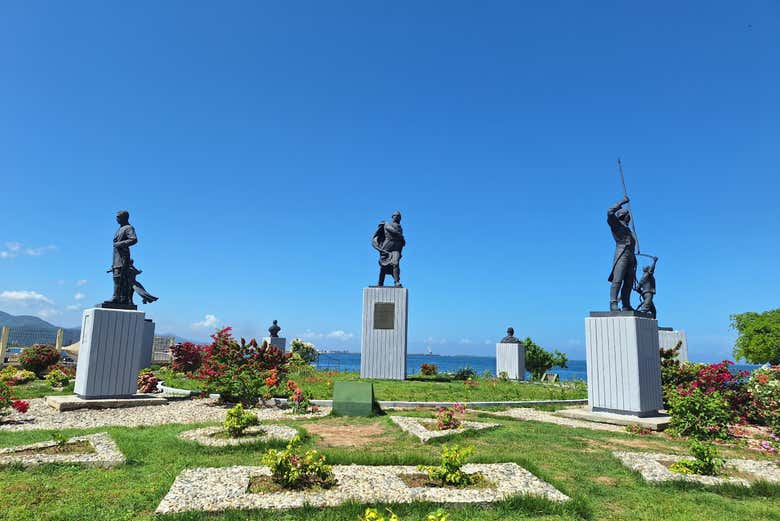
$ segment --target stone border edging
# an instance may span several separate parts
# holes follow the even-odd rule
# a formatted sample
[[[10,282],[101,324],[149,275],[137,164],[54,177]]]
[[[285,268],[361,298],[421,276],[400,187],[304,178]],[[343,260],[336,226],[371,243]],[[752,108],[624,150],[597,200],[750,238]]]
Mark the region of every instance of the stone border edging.
[[[279,425],[263,424],[261,425],[247,428],[243,436],[235,438],[215,438],[214,435],[225,431],[224,427],[220,426],[200,428],[181,432],[177,437],[183,440],[193,442],[204,446],[219,447],[224,447],[258,443],[273,440],[289,441],[299,433],[296,429]]]
[[[55,446],[59,443],[50,440],[26,445],[7,447],[0,449],[0,466],[18,464],[24,467],[32,467],[47,464],[57,463],[68,464],[80,464],[92,467],[110,468],[125,463],[125,457],[111,437],[105,432],[73,437],[68,439],[66,443],[70,444],[86,440],[93,448],[95,452],[87,453],[46,454],[42,453],[22,455],[17,453],[21,451],[50,448]]]
[[[470,431],[477,431],[499,427],[501,424],[495,423],[465,421],[461,421],[461,427],[453,429],[437,430],[429,430],[424,425],[437,423],[436,419],[399,416],[394,416],[389,416],[389,418],[404,431],[416,437],[423,443],[432,439],[450,436]]]
[[[462,466],[465,473],[481,473],[492,486],[487,488],[464,489],[409,487],[399,477],[405,474],[422,474],[415,466],[333,465],[333,471],[338,485],[332,489],[321,491],[288,491],[269,493],[248,493],[250,478],[256,476],[270,476],[270,469],[264,466],[204,467],[183,470],[176,478],[155,512],[163,514],[191,511],[217,512],[228,509],[282,509],[299,508],[307,504],[317,508],[337,506],[350,500],[361,504],[384,503],[406,503],[421,501],[442,504],[483,504],[502,500],[515,495],[526,494],[543,497],[551,501],[562,502],[570,499],[551,485],[513,462],[492,464],[469,464]]]

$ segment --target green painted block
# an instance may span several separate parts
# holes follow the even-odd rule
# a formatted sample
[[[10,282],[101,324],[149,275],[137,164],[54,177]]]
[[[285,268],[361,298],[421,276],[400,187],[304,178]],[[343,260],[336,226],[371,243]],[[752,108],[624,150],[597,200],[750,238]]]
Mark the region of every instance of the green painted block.
[[[374,402],[373,384],[369,382],[347,381],[339,381],[334,383],[333,403],[332,414],[338,416],[371,416],[379,411],[379,406]]]

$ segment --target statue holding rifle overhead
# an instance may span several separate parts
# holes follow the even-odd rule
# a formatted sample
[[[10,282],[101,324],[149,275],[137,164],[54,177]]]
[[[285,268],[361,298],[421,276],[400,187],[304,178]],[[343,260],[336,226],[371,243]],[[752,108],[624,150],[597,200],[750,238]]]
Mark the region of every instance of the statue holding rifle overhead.
[[[623,311],[634,311],[630,301],[632,289],[642,294],[643,301],[639,310],[655,319],[656,311],[653,302],[653,297],[655,293],[655,284],[654,271],[658,258],[653,256],[641,253],[638,241],[622,168],[622,162],[618,160],[619,171],[624,192],[624,197],[607,211],[607,221],[616,244],[611,273],[608,279],[611,284],[610,291],[610,312],[619,311],[618,300]],[[653,258],[653,264],[644,268],[644,274],[638,285],[636,282],[637,255]]]

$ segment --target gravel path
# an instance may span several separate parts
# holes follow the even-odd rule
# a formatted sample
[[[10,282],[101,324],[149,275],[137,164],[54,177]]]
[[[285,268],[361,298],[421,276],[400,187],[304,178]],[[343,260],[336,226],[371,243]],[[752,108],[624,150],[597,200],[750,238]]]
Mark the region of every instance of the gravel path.
[[[0,424],[0,432],[44,429],[89,428],[112,426],[132,427],[171,424],[185,424],[215,422],[223,422],[229,406],[219,405],[213,399],[177,400],[161,405],[132,407],[112,409],[83,409],[74,411],[60,412],[46,405],[44,398],[29,400],[30,405],[27,414],[13,413]],[[264,408],[253,410],[260,420],[307,419],[324,416],[330,412],[330,408],[322,408],[316,413],[304,415],[292,415],[290,411],[274,408]]]
[[[515,408],[500,412],[470,411],[471,412],[481,412],[493,415],[504,416],[519,420],[544,422],[568,427],[583,428],[594,430],[626,433],[625,427],[607,424],[571,419],[558,416],[550,412],[542,411],[531,408]]]
[[[496,464],[469,464],[462,467],[465,473],[481,472],[490,483],[491,487],[467,489],[408,487],[398,475],[421,473],[415,466],[381,466],[335,465],[333,471],[338,484],[330,490],[312,492],[295,491],[255,494],[247,492],[252,476],[270,476],[270,468],[262,466],[256,467],[239,466],[235,467],[185,469],[175,480],[171,488],[157,508],[156,513],[168,513],[190,511],[219,511],[227,509],[286,509],[300,507],[306,503],[316,507],[336,506],[349,501],[365,504],[381,502],[404,503],[419,501],[448,504],[487,503],[520,494],[538,495],[553,501],[565,501],[570,498],[513,462]]]

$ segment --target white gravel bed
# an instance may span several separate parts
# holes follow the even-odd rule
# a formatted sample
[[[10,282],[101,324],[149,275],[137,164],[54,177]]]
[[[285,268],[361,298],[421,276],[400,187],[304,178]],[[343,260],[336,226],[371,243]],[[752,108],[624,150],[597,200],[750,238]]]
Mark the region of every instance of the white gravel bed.
[[[162,405],[144,406],[110,409],[82,409],[73,411],[59,412],[45,404],[44,398],[29,400],[30,405],[27,414],[12,413],[0,425],[0,431],[18,431],[42,429],[89,428],[112,426],[132,427],[171,424],[183,424],[217,422],[223,422],[227,410],[230,406],[217,404],[214,399],[175,400]],[[301,415],[293,415],[290,410],[284,410],[276,408],[251,409],[260,420],[305,419],[319,417],[329,414],[331,408],[322,408],[316,413]]]
[[[96,450],[91,453],[41,454],[15,454],[18,452],[31,449],[42,449],[57,446],[57,441],[46,441],[27,445],[4,448],[0,449],[0,466],[15,464],[20,464],[25,467],[29,467],[52,463],[72,463],[95,467],[109,468],[125,463],[125,458],[113,440],[105,433],[96,433],[91,435],[72,437],[66,442],[70,444],[86,440]]]
[[[297,430],[290,427],[278,425],[262,425],[247,428],[242,436],[234,438],[232,437],[213,437],[216,434],[227,431],[221,426],[201,428],[182,432],[178,435],[180,439],[197,443],[201,445],[219,447],[234,446],[274,440],[288,441],[298,434]]]
[[[522,408],[515,408],[504,411],[493,412],[489,411],[471,411],[500,416],[504,416],[519,420],[544,422],[563,426],[603,431],[617,432],[626,433],[625,427],[620,426],[586,421],[566,418],[555,415],[549,412],[524,407]]]
[[[645,480],[653,482],[661,482],[675,480],[691,481],[711,485],[730,483],[745,486],[750,486],[750,482],[744,479],[736,477],[725,477],[684,474],[671,471],[660,462],[676,462],[690,457],[666,454],[616,451],[611,453],[616,457],[627,467],[640,473]],[[748,474],[752,475],[761,480],[780,483],[780,468],[775,462],[741,459],[725,459],[726,467]]]
[[[455,435],[471,430],[479,430],[499,427],[501,424],[484,422],[464,421],[461,422],[461,427],[455,429],[437,430],[429,430],[425,425],[435,425],[438,421],[434,419],[402,416],[390,416],[390,419],[406,432],[418,438],[424,443],[431,439]]]
[[[398,476],[405,474],[421,474],[415,466],[381,466],[335,465],[333,471],[338,484],[331,489],[317,492],[293,491],[253,494],[247,491],[252,476],[270,476],[270,468],[263,466],[240,466],[217,468],[198,468],[184,470],[175,480],[171,488],[155,511],[160,514],[190,511],[221,511],[227,509],[287,509],[301,507],[306,504],[316,507],[331,507],[351,501],[363,504],[380,502],[405,503],[416,501],[450,504],[477,503],[481,504],[493,502],[515,495],[524,494],[543,496],[552,501],[566,501],[569,497],[514,463],[494,464],[467,464],[462,469],[468,473],[480,472],[494,486],[487,488],[462,489],[417,487],[408,487]]]

